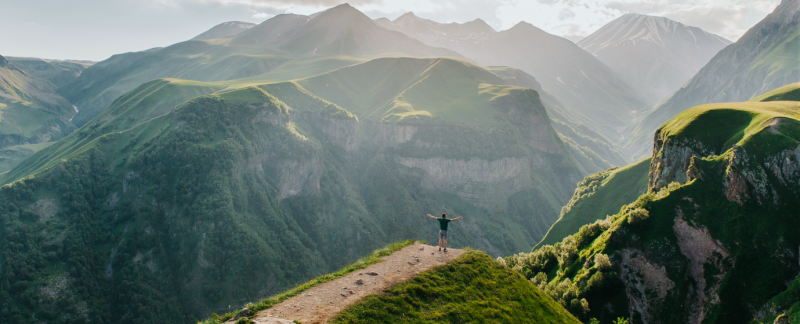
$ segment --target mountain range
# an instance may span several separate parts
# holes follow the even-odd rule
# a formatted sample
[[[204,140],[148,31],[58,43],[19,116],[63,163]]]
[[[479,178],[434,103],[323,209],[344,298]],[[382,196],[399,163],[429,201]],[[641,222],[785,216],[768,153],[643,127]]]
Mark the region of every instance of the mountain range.
[[[451,244],[470,244],[498,256],[532,248],[545,233],[584,171],[581,165],[553,127],[536,90],[506,85],[508,80],[472,63],[457,59],[379,58],[311,77],[289,81],[252,84],[250,79],[209,83],[163,78],[143,84],[115,101],[113,105],[77,131],[37,153],[6,174],[0,196],[3,225],[25,235],[29,249],[11,252],[0,276],[30,288],[10,291],[3,303],[18,309],[10,318],[22,318],[35,311],[37,318],[79,318],[87,308],[89,318],[149,318],[153,320],[194,322],[231,304],[268,296],[314,276],[341,267],[389,241],[424,237],[425,214],[439,209],[466,217],[459,235],[451,237]],[[36,296],[34,281],[67,283],[57,296],[30,307],[28,296]],[[126,308],[134,300],[141,300],[142,308]],[[75,190],[75,185],[94,190]]]
[[[706,32],[699,28],[685,25],[667,18],[635,14],[626,14],[607,24],[576,44],[592,54],[620,75],[641,85],[658,98],[663,98],[676,91],[699,71],[713,57],[721,50],[732,43],[723,37]]]
[[[207,40],[191,40],[165,47],[139,52],[116,55],[91,67],[74,82],[59,89],[59,93],[79,107],[80,111],[73,120],[78,127],[83,125],[105,109],[118,97],[143,83],[154,79],[170,77],[201,81],[222,81],[262,75],[273,72],[274,80],[286,80],[318,74],[355,63],[353,57],[368,58],[379,56],[460,57],[457,53],[444,49],[431,47],[397,32],[389,31],[379,26],[353,7],[344,4],[320,13],[313,17],[289,14],[279,15],[230,38],[218,38]],[[292,69],[292,74],[274,76],[297,60],[303,65],[301,69]]]
[[[619,130],[633,123],[635,117],[657,100],[645,90],[636,87],[636,83],[617,74],[605,64],[569,40],[549,34],[526,22],[522,22],[507,30],[496,32],[480,20],[462,24],[443,24],[420,18],[409,12],[393,21],[382,19],[376,21],[387,28],[400,31],[433,46],[449,48],[482,65],[490,66],[499,65],[515,67],[532,75],[541,83],[544,90],[553,95],[576,112],[594,121],[590,126],[614,142],[620,139]]]
[[[363,267],[417,240],[436,241],[438,230],[426,214],[461,215],[449,239],[451,247],[474,247],[459,257],[350,305],[335,317],[337,322],[536,321],[616,323],[734,323],[800,319],[800,256],[797,213],[800,139],[797,70],[798,0],[784,0],[777,9],[733,45],[714,35],[659,17],[626,14],[577,44],[523,22],[500,32],[481,21],[442,24],[408,13],[396,19],[371,19],[346,3],[312,15],[280,14],[257,25],[231,21],[218,25],[192,39],[166,47],[116,55],[99,63],[0,57],[0,130],[11,145],[0,150],[0,237],[0,323],[76,322],[143,323],[246,323],[256,315],[235,309],[246,304],[264,310],[276,300]],[[348,287],[336,287],[335,298],[354,298]],[[406,268],[420,264],[416,246]],[[365,259],[361,258],[390,242],[399,242]],[[659,93],[668,93],[681,88],[657,104]],[[360,285],[369,285],[373,274],[365,274]]]
[[[689,81],[680,89],[657,104],[652,113],[636,124],[624,146],[625,154],[630,157],[642,157],[650,153],[650,143],[653,133],[664,123],[684,110],[700,104],[744,101],[781,86],[800,81],[800,58],[797,54],[800,48],[800,1],[783,0],[774,11],[750,29],[736,42],[722,50]]]

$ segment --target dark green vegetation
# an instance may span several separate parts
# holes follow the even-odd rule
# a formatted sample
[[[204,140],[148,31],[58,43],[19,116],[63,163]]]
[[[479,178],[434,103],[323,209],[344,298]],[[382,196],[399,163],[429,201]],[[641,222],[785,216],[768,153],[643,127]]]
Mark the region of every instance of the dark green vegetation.
[[[587,176],[584,180],[579,183],[572,198],[568,204],[562,208],[560,217],[553,225],[537,247],[547,244],[551,245],[561,241],[566,237],[579,231],[582,226],[593,223],[598,220],[604,220],[607,216],[617,214],[621,207],[636,200],[639,196],[647,191],[650,158],[622,168],[613,168]]]
[[[251,316],[255,316],[256,312],[269,308],[289,298],[296,296],[306,290],[334,279],[342,277],[352,272],[363,269],[373,264],[380,262],[382,258],[415,243],[412,239],[396,243],[391,243],[381,249],[375,251],[370,255],[363,258],[335,272],[323,275],[308,281],[286,291],[262,300],[254,304],[250,303],[245,306],[251,311]],[[227,313],[221,316],[213,313],[203,324],[213,324],[222,323],[234,317],[239,310],[237,308],[235,311]]]
[[[423,273],[408,281],[394,286],[383,293],[366,297],[339,314],[331,323],[485,323],[489,322],[510,323],[579,323],[575,318],[522,276],[504,266],[499,264],[486,254],[476,251],[467,251],[464,255],[446,265],[441,266]]]
[[[736,42],[722,50],[682,88],[660,102],[652,113],[636,125],[624,148],[626,156],[637,158],[649,155],[652,135],[661,125],[688,108],[701,104],[727,102],[741,102],[779,87],[800,81],[800,0],[783,0],[773,12],[753,27]]]
[[[533,251],[506,258],[506,262],[544,290],[582,320],[597,318],[602,323],[610,323],[618,317],[630,317],[632,322],[685,323],[694,320],[705,323],[768,323],[785,312],[791,319],[797,316],[797,276],[800,271],[800,223],[797,188],[800,178],[800,102],[771,101],[704,105],[687,110],[663,125],[656,135],[656,143],[649,171],[647,192],[612,216],[581,227],[576,233],[553,245],[545,245]],[[579,200],[570,212],[577,212],[582,200],[586,201],[608,190],[606,185],[597,189],[592,196]],[[594,219],[594,210],[588,210],[575,219]]]
[[[6,175],[0,195],[5,240],[0,247],[5,255],[0,273],[0,297],[0,320],[27,323],[40,319],[76,322],[88,317],[92,322],[192,322],[250,301],[270,296],[319,275],[344,266],[388,242],[410,239],[435,239],[436,227],[423,215],[442,211],[466,217],[449,241],[455,247],[469,245],[498,255],[529,249],[540,240],[582,175],[581,166],[555,131],[535,90],[505,85],[505,80],[483,68],[457,60],[396,58],[374,60],[310,78],[274,83],[208,83],[169,79],[149,82],[120,98],[101,115],[57,143],[41,150]]]
[[[6,148],[10,146],[41,143],[59,139],[75,129],[69,120],[76,112],[69,102],[56,93],[56,88],[75,79],[88,64],[62,61],[47,61],[38,59],[16,58],[6,59],[0,55],[0,150],[7,150],[0,153],[0,173],[5,172],[17,162],[18,153],[11,153]]]

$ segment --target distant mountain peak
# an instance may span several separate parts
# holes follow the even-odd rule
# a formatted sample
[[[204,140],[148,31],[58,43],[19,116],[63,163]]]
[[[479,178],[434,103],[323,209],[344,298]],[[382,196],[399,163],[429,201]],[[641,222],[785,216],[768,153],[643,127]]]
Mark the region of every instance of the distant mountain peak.
[[[217,38],[227,38],[232,37],[242,32],[252,28],[256,26],[256,24],[247,22],[237,21],[231,21],[227,22],[221,23],[215,26],[203,33],[193,38],[193,40],[207,40]]]
[[[413,11],[408,11],[410,12],[405,13],[397,18],[396,17],[395,21],[404,19],[413,18],[419,18],[418,15],[417,17]]]
[[[512,30],[516,29],[520,30],[524,29],[537,28],[533,25],[525,21],[521,21],[515,25],[511,28],[508,30]]]
[[[576,44],[602,61],[617,72],[644,86],[657,97],[662,98],[672,93],[688,80],[714,56],[722,49],[731,44],[729,40],[696,27],[689,26],[665,17],[653,16],[634,13],[629,13],[621,16],[602,27]]]
[[[317,14],[312,17],[309,23],[313,23],[316,21],[324,21],[329,23],[336,21],[340,22],[344,24],[363,23],[368,21],[372,24],[372,20],[360,11],[347,3],[344,3],[335,7],[328,9]]]
[[[506,31],[506,32],[515,33],[545,33],[549,35],[550,34],[546,32],[530,23],[523,21],[521,21],[515,25],[511,28]]]
[[[647,15],[635,13],[627,13],[612,21],[578,43],[581,47],[594,54],[604,46],[612,46],[621,42],[642,41],[654,43],[665,50],[669,45],[669,40],[665,38],[671,35],[685,35],[680,37],[689,37],[696,41],[702,38],[727,45],[733,43],[723,37],[705,31],[697,27],[689,26],[665,17]]]
[[[497,31],[493,28],[483,20],[479,18],[476,19],[462,24],[465,28],[472,30],[476,32],[490,33],[494,33]]]
[[[5,68],[9,65],[8,61],[1,55],[0,56],[0,67]]]

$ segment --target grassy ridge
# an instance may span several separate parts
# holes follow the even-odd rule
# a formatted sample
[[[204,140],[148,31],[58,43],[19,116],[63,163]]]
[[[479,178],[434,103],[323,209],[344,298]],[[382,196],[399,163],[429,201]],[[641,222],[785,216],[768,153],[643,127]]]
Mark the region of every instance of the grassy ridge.
[[[579,231],[552,245],[544,245],[533,251],[506,258],[508,263],[584,319],[597,318],[603,323],[609,323],[619,315],[637,322],[649,317],[668,323],[678,323],[699,316],[692,311],[699,278],[692,278],[689,269],[691,262],[684,249],[697,249],[697,242],[680,243],[677,220],[682,220],[698,231],[706,231],[729,255],[725,257],[717,252],[701,262],[706,288],[713,287],[717,302],[704,304],[704,323],[744,322],[752,317],[754,308],[765,310],[766,318],[754,319],[754,324],[775,317],[777,310],[788,311],[788,316],[795,316],[796,282],[787,290],[787,281],[796,280],[797,256],[794,252],[800,244],[800,234],[794,229],[799,227],[796,173],[785,173],[783,178],[771,172],[760,171],[778,163],[792,164],[793,158],[785,159],[776,155],[792,152],[800,145],[799,102],[774,101],[702,105],[688,110],[666,123],[659,131],[666,146],[684,139],[715,151],[693,162],[695,178],[684,184],[672,183],[658,191],[643,194],[610,217],[581,227]],[[731,190],[729,180],[737,174],[756,180],[758,185],[744,184],[747,195],[741,204],[727,197]],[[613,191],[600,184],[608,175],[597,174],[598,190],[587,185],[585,191],[595,194],[578,201],[571,211],[579,211],[580,201],[588,201],[604,191]],[[644,277],[624,277],[625,271],[642,271],[642,261],[653,266]],[[594,210],[589,209],[576,216],[590,220]],[[576,299],[588,301],[588,308],[574,307]],[[648,293],[655,289],[666,293],[660,295]],[[611,264],[597,261],[607,256]],[[637,304],[628,304],[632,297]],[[649,306],[641,308],[643,301]]]
[[[800,82],[796,83],[793,83],[765,93],[748,100],[750,102],[783,101],[800,101]]]
[[[793,137],[797,128],[796,124],[800,114],[800,102],[792,101],[775,101],[767,102],[723,103],[702,105],[688,109],[663,125],[659,131],[667,138],[675,139],[688,138],[702,143],[706,147],[718,154],[726,151],[735,145],[744,146],[753,141],[759,141],[766,136]],[[764,146],[750,145],[757,152],[787,148],[789,143],[781,143],[781,145],[768,145]],[[763,132],[768,128],[772,128],[776,131]]]
[[[622,168],[614,168],[588,176],[579,184],[572,199],[563,209],[559,220],[554,223],[544,238],[534,249],[547,244],[554,244],[575,233],[584,225],[592,223],[618,213],[621,207],[636,200],[639,196],[647,191],[648,174],[651,159],[648,158]]]
[[[39,171],[98,137],[105,134],[123,131],[167,113],[180,104],[194,97],[214,93],[225,93],[255,85],[278,97],[300,111],[313,111],[317,109],[305,106],[325,101],[335,104],[358,116],[360,120],[388,121],[440,119],[479,129],[481,134],[489,130],[502,131],[497,126],[502,124],[487,107],[501,103],[503,99],[525,92],[525,88],[504,85],[505,81],[491,72],[467,62],[451,59],[382,58],[343,68],[317,76],[286,82],[274,82],[281,77],[273,77],[268,73],[257,77],[215,82],[203,82],[173,79],[160,79],[145,83],[114,101],[112,105],[79,131],[70,135],[53,147],[37,155],[18,170],[10,172],[2,181],[6,183]],[[583,172],[594,172],[620,162],[619,154],[599,135],[581,126],[565,126],[576,121],[561,122],[562,136]],[[300,64],[287,69],[298,73],[282,77],[292,77],[304,75],[295,69],[300,66],[310,69],[307,73],[316,73],[317,65],[333,68],[354,63],[346,57],[297,59],[285,64]],[[493,68],[507,75],[509,69]]]
[[[800,66],[797,53],[800,46],[800,25],[794,23],[797,13],[797,5],[795,1],[782,1],[773,12],[753,27],[733,44],[723,49],[682,88],[658,103],[652,113],[639,122],[632,131],[625,145],[626,156],[643,157],[650,153],[652,136],[661,125],[683,112],[686,108],[708,103],[742,102],[769,91],[800,80]]]
[[[482,252],[471,250],[450,263],[422,273],[408,281],[394,286],[380,294],[368,296],[338,314],[332,323],[482,323],[491,322],[514,323],[580,323],[575,318],[522,276],[499,264]]]

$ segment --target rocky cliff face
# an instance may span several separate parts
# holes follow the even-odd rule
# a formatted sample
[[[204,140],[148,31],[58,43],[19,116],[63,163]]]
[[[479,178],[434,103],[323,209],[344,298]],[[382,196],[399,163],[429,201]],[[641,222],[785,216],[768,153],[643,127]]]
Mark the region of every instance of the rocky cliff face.
[[[480,207],[495,210],[504,208],[509,198],[513,195],[533,185],[531,177],[533,171],[542,167],[545,161],[540,157],[535,156],[520,158],[504,158],[493,161],[489,161],[477,158],[466,160],[435,158],[426,159],[401,157],[395,159],[398,163],[411,168],[418,168],[424,171],[427,176],[423,178],[421,183],[423,187],[439,190],[454,194],[466,201]]]
[[[619,316],[629,317],[632,323],[739,323],[755,319],[757,323],[770,323],[794,304],[781,299],[769,301],[779,294],[795,294],[790,286],[800,272],[800,253],[795,252],[800,244],[800,218],[797,211],[800,201],[800,142],[795,102],[785,102],[706,105],[692,108],[664,124],[656,134],[648,178],[648,192],[629,203],[620,203],[620,212],[603,220],[582,226],[579,231],[552,246],[546,245],[531,253],[506,258],[516,269],[536,280],[549,279],[542,286],[555,298],[560,296],[575,316],[596,317],[603,323],[610,323]],[[596,268],[598,253],[609,255],[614,271]],[[592,196],[608,194],[609,184],[591,190]],[[589,310],[576,307],[586,298]],[[554,280],[542,275],[556,273]],[[563,292],[576,290],[574,295]]]
[[[682,184],[690,180],[687,174],[693,157],[702,157],[715,154],[713,150],[707,147],[702,143],[696,140],[687,138],[677,139],[672,139],[666,138],[664,134],[660,132],[656,134],[654,141],[653,158],[650,165],[648,188],[650,192],[657,191],[673,182]]]

